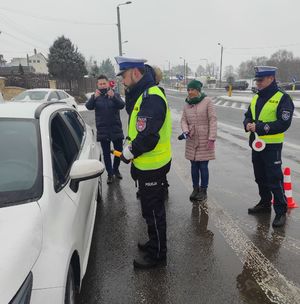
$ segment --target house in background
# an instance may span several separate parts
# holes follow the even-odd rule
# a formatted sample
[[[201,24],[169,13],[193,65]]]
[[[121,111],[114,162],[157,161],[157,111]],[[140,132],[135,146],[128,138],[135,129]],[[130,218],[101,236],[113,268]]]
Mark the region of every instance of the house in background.
[[[27,55],[27,58],[13,58],[10,63],[9,63],[5,66],[12,67],[17,67],[21,64],[23,68],[26,67],[32,67],[35,72],[35,73],[42,74],[48,74],[47,59],[42,53],[37,53],[36,49],[34,49],[34,55],[30,56]],[[28,70],[33,70],[29,68]]]

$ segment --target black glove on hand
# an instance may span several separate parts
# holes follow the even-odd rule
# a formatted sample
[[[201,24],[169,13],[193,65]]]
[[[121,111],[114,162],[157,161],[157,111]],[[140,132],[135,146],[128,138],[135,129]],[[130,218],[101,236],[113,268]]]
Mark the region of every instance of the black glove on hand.
[[[181,140],[189,138],[188,137],[188,133],[187,132],[183,132],[182,134],[178,136],[178,140]]]

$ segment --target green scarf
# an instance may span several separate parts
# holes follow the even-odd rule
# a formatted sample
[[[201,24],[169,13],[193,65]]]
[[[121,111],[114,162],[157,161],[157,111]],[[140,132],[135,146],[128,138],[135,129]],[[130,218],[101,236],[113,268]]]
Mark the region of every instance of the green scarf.
[[[190,105],[195,105],[202,101],[207,95],[206,94],[201,92],[199,96],[189,99],[190,98],[186,98],[185,102],[186,102]]]

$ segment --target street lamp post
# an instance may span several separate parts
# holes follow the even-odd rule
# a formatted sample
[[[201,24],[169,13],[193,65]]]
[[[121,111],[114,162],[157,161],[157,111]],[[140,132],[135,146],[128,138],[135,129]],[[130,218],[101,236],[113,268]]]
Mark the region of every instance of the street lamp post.
[[[222,67],[223,53],[223,45],[220,43],[217,44],[221,46],[221,51],[220,66],[220,76],[219,83],[220,81],[220,86],[221,88],[222,74]]]
[[[131,1],[127,1],[127,2],[122,3],[118,5],[117,6],[117,19],[118,35],[119,52],[119,56],[122,56],[123,55],[122,50],[122,46],[121,31],[120,14],[120,6],[129,4],[133,3]]]
[[[188,83],[186,81],[186,62],[185,58],[181,57],[179,58],[182,59],[183,59],[184,63],[184,84]]]
[[[128,40],[125,41],[124,42],[123,40],[122,45],[129,42],[128,41]],[[122,56],[125,55],[125,52],[123,52],[123,47],[122,49]]]
[[[168,68],[169,78],[168,76],[169,80],[169,84],[171,84],[171,64],[170,60],[166,60],[164,61],[168,62]]]

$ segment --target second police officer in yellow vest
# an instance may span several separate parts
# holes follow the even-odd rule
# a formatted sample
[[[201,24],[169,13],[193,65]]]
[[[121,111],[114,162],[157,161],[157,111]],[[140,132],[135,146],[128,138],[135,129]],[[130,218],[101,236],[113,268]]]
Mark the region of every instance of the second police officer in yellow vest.
[[[164,201],[165,188],[167,187],[167,183],[166,176],[170,169],[171,161],[171,121],[170,112],[166,98],[161,89],[157,86],[150,67],[145,65],[146,60],[121,57],[116,57],[116,60],[119,65],[120,71],[118,75],[122,76],[122,82],[126,89],[126,109],[129,115],[128,135],[129,139],[129,145],[124,148],[121,158],[126,163],[132,162],[131,169],[131,174],[134,180],[138,181],[143,216],[146,221],[148,229],[148,241],[144,244],[138,243],[138,247],[144,254],[143,258],[134,259],[134,268],[151,268],[160,265],[165,265],[167,248],[166,239],[166,215]]]
[[[260,198],[259,203],[252,208],[247,209],[249,214],[270,213],[271,211],[272,194],[273,194],[275,217],[272,223],[273,227],[280,227],[284,225],[286,220],[287,203],[283,188],[283,181],[281,153],[284,140],[284,132],[290,127],[293,115],[294,107],[293,101],[288,94],[278,88],[275,78],[276,68],[267,66],[257,66],[255,69],[255,79],[258,91],[252,100],[247,112],[245,113],[244,126],[246,131],[251,133],[249,139],[250,148],[255,138],[255,132],[257,136],[267,144],[262,151],[255,151],[252,147],[252,161],[254,170],[255,180],[258,185]]]

